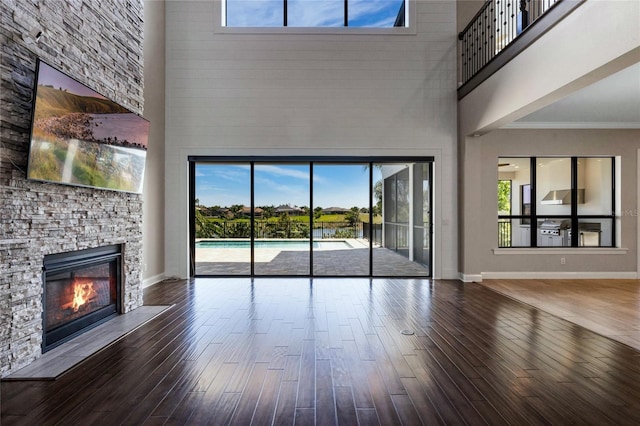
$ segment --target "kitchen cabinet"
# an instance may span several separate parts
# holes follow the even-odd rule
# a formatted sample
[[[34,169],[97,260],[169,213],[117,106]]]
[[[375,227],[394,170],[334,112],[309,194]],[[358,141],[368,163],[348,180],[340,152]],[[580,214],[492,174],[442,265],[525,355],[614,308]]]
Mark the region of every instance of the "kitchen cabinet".
[[[562,237],[559,235],[539,235],[538,238],[539,238],[538,245],[540,247],[561,247],[563,244]]]

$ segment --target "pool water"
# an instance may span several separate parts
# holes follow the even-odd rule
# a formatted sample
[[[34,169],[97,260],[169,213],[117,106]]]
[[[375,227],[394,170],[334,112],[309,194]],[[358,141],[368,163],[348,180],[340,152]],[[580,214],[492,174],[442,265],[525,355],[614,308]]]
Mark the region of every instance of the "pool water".
[[[309,241],[287,240],[255,240],[254,245],[255,249],[265,248],[299,250],[308,250],[310,245]],[[196,248],[250,248],[250,241],[218,240],[204,240],[196,243]],[[353,247],[345,241],[314,241],[312,248],[322,250],[332,250],[349,249]]]

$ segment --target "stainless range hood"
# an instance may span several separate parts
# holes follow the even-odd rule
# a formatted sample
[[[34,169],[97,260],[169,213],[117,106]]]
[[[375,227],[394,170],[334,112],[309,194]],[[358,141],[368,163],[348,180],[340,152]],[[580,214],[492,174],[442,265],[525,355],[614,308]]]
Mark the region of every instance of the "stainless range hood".
[[[546,205],[566,205],[571,204],[571,189],[565,189],[563,190],[552,190],[541,200],[541,204]],[[578,204],[584,203],[585,189],[578,189]]]

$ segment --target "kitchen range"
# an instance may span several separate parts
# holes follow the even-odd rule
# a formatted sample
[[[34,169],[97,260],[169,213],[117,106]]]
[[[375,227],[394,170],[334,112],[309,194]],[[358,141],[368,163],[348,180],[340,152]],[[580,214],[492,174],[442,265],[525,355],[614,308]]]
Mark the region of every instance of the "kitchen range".
[[[571,224],[570,220],[556,220],[550,219],[538,222],[538,247],[570,247],[572,235],[571,228]],[[580,222],[578,229],[579,233],[578,242],[578,246],[592,246],[599,247],[601,242],[601,223],[595,223]]]

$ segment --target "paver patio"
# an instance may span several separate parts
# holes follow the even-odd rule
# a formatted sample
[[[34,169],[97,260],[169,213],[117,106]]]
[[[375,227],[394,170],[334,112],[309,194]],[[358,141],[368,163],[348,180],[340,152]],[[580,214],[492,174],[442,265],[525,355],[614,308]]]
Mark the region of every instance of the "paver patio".
[[[331,276],[369,276],[369,247],[340,250],[313,250],[314,276],[322,275]],[[242,249],[234,248],[196,248],[196,275],[218,275],[222,276],[237,275],[250,275],[250,251],[247,247]],[[255,275],[297,275],[306,276],[310,275],[309,266],[309,251],[286,250],[274,248],[261,248],[255,250]],[[428,271],[424,266],[414,262],[395,252],[385,248],[373,248],[373,276],[396,277],[428,277]]]

